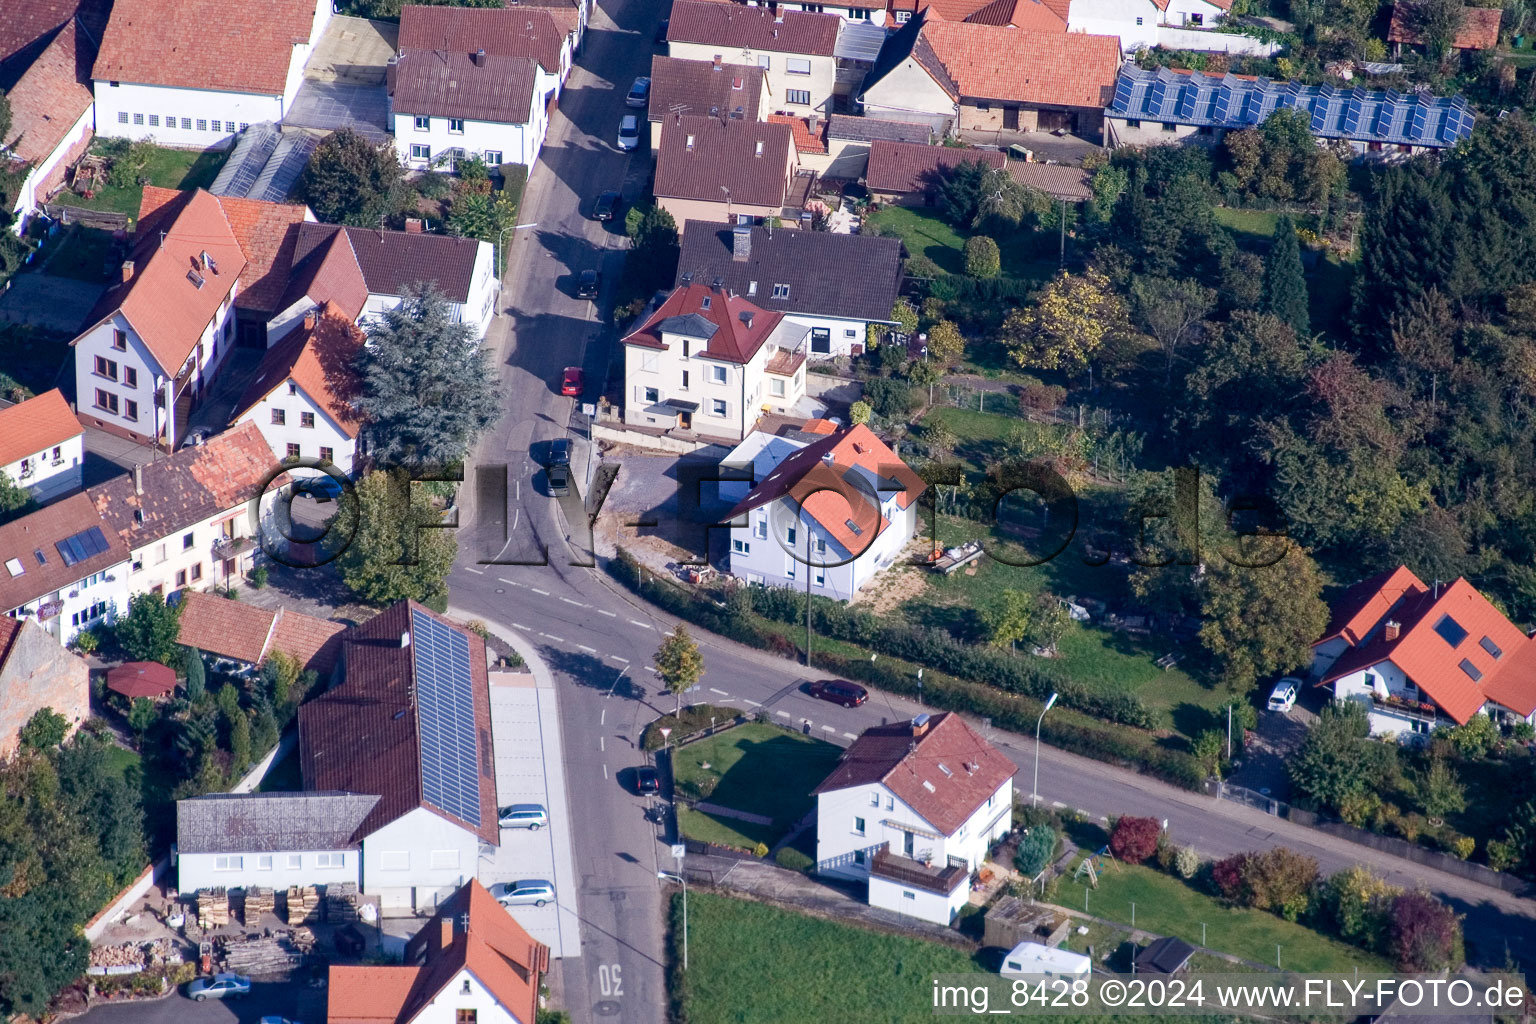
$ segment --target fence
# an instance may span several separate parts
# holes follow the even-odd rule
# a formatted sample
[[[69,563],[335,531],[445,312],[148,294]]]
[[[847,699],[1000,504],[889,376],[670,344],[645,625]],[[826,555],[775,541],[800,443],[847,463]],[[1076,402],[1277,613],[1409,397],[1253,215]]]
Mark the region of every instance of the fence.
[[[95,942],[102,936],[108,926],[118,920],[146,894],[149,890],[166,872],[170,865],[169,857],[162,857],[144,869],[138,877],[84,926],[84,934],[89,941]]]
[[[126,214],[109,211],[91,209],[56,203],[43,204],[43,209],[46,215],[58,222],[67,225],[77,224],[110,231],[127,230],[130,217]]]

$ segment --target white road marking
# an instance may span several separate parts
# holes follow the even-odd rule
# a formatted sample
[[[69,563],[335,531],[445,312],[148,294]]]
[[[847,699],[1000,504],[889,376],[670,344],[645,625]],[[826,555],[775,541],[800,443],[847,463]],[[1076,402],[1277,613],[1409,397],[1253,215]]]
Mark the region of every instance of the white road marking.
[[[596,649],[592,647],[578,643],[578,647],[582,650],[588,653],[596,653]]]
[[[599,739],[600,747],[600,751],[605,751],[605,737],[600,735]]]
[[[477,575],[485,575],[485,570],[479,570],[466,566],[464,570],[473,573]]]
[[[606,708],[601,710],[600,721],[600,725],[605,724]]]
[[[580,607],[588,607],[582,603],[569,598],[563,597],[562,602]]]
[[[713,687],[709,687],[710,692],[723,696],[727,694],[727,692]]]
[[[609,657],[616,661],[626,664],[630,664],[630,659],[621,656],[615,655],[609,655]]]
[[[1062,808],[1067,806],[1064,802],[1058,801],[1052,801],[1051,806],[1054,808]]]
[[[653,628],[650,624],[636,620],[629,620],[630,624],[649,629]]]
[[[749,705],[756,707],[761,707],[762,705],[758,702],[746,698],[742,698],[743,702]]]
[[[645,671],[654,673],[658,671],[654,666],[648,665],[645,667]]]
[[[513,586],[522,586],[523,584],[507,579],[501,577],[497,577],[499,581],[507,584]]]
[[[825,732],[834,734],[838,731],[832,726],[828,725],[824,725],[820,728]]]
[[[843,737],[851,739],[857,739],[857,735],[849,732],[842,732]]]
[[[791,717],[789,713],[782,711],[776,711],[775,714],[782,717],[787,718]]]
[[[549,596],[549,592],[538,588],[531,588],[533,592],[542,596]]]
[[[617,617],[617,613],[610,611],[602,609],[597,609],[598,612],[609,617]]]
[[[602,769],[603,767],[603,772],[605,780],[609,777],[608,774],[608,768],[606,764],[603,764]]]
[[[556,642],[562,643],[567,642],[565,638],[554,635],[540,632],[540,635]]]
[[[526,631],[532,628],[525,625],[518,623],[514,622],[510,624],[512,624],[515,628]]]

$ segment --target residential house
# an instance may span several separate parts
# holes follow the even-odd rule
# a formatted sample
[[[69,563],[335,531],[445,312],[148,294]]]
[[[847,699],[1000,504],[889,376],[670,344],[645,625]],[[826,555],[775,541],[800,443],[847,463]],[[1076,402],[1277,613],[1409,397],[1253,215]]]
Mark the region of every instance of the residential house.
[[[1240,53],[1257,52],[1267,56],[1271,47],[1252,37],[1226,32],[1212,32],[1226,17],[1231,7],[1231,0],[1071,0],[1067,21],[1068,31],[1118,36],[1123,52],[1130,53],[1145,48],[1165,47]]]
[[[796,152],[796,164],[807,178],[822,173],[831,163],[826,137],[827,121],[815,114],[806,117],[784,114],[771,114],[766,119],[771,123],[785,125],[791,129],[793,146]]]
[[[589,0],[519,0],[515,6],[525,10],[532,9],[544,10],[556,19],[560,25],[568,31],[572,38],[575,55],[580,55],[584,42],[584,35],[593,5]]]
[[[284,119],[303,80],[303,68],[333,14],[332,0],[269,0],[265,3],[233,6],[216,0],[115,0],[93,69],[97,135],[137,139],[151,136],[162,145],[201,149],[230,144],[234,135],[253,124]]]
[[[1479,712],[1501,720],[1536,721],[1536,644],[1464,579],[1429,586],[1402,566],[1351,586],[1335,605],[1326,634],[1313,644],[1312,677],[1316,685],[1331,687],[1335,699],[1363,702],[1374,734],[1423,738],[1440,726],[1462,725]]]
[[[338,663],[345,625],[284,608],[270,609],[190,590],[182,594],[178,641],[229,663],[228,667],[236,672],[260,668],[274,651],[294,659],[302,671],[314,671],[323,685],[328,684]]]
[[[341,683],[302,705],[299,712],[299,750],[304,789],[372,794],[381,798],[353,835],[361,841],[362,891],[379,897],[384,914],[407,914],[436,907],[475,876],[482,849],[499,845],[485,646],[480,638],[413,602],[402,602],[345,633],[341,650]]]
[[[870,144],[866,181],[871,196],[882,202],[903,205],[934,205],[937,187],[953,168],[963,163],[978,163],[990,170],[1005,168],[1008,162],[1004,152],[988,149],[969,149],[877,140]]]
[[[35,621],[0,617],[0,762],[8,759],[19,746],[19,734],[37,712],[47,708],[66,719],[71,733],[90,715],[89,666],[82,657],[63,648],[56,637]]]
[[[679,286],[623,340],[626,361],[624,423],[633,426],[680,430],[735,441],[743,440],[764,411],[787,412],[804,397],[806,347],[810,330],[723,289],[696,282]]]
[[[1503,9],[1469,6],[1462,8],[1461,22],[1451,45],[1451,49],[1462,51],[1492,50],[1497,48]],[[1400,2],[1393,5],[1387,39],[1394,47],[1395,51],[1400,54],[1403,46],[1422,47],[1424,43],[1419,27],[1415,22],[1415,5]]]
[[[350,239],[350,231],[338,230],[325,231],[306,239],[303,255],[293,259],[286,287],[277,304],[278,310],[267,323],[265,331],[269,347],[291,331],[300,328],[311,314],[318,315],[327,304],[333,304],[348,318],[356,322],[363,316],[370,299],[369,289]],[[385,308],[383,298],[375,301],[375,308]],[[297,254],[299,238],[296,232],[294,249]]]
[[[113,619],[128,606],[128,546],[101,517],[88,494],[80,493],[56,501],[45,508],[0,525],[0,558],[5,562],[0,577],[0,606],[11,619],[33,619],[59,643],[68,644],[79,631]]]
[[[185,590],[238,586],[255,563],[256,550],[261,546],[262,521],[270,518],[276,490],[288,479],[255,424],[245,423],[212,438],[202,445],[183,449],[170,456],[144,464],[87,492],[113,535],[132,549],[127,581],[130,595],[149,593],[168,596]]]
[[[766,83],[776,108],[791,113],[831,113],[830,102],[837,87],[837,59],[835,53],[843,21],[837,15],[745,6],[713,0],[676,0],[671,11],[667,36],[668,54],[675,58],[713,62],[725,60],[764,68]]]
[[[1220,75],[1165,69],[1149,71],[1128,63],[1120,72],[1113,99],[1105,111],[1105,143],[1110,146],[1161,144],[1218,145],[1228,131],[1250,128],[1263,122],[1276,108],[1294,108],[1308,114],[1312,134],[1321,141],[1346,141],[1355,154],[1376,159],[1402,160],[1417,154],[1450,148],[1473,132],[1474,114],[1464,98],[1435,96],[1425,93],[1402,94],[1358,88],[1344,90],[1228,74]]]
[[[83,430],[60,391],[56,388],[0,410],[0,472],[24,489],[41,505],[64,494],[79,490],[82,486]]]
[[[173,451],[181,442],[190,414],[233,346],[240,275],[248,262],[217,199],[203,190],[182,193],[140,218],[131,257],[122,264],[120,279],[108,287],[86,319],[89,326],[73,340],[78,412],[89,424],[139,443],[156,444]]]
[[[406,944],[402,965],[334,965],[329,968],[327,1021],[334,1024],[534,1024],[539,1013],[541,977],[549,968],[549,948],[533,939],[478,881],[469,881],[443,903],[435,917]]]
[[[712,118],[698,115],[674,115],[664,123],[654,182],[656,203],[671,214],[681,231],[691,219],[715,222],[784,217],[796,225],[813,180],[809,175],[798,175],[792,130],[788,125]]]
[[[888,37],[875,64],[856,96],[867,116],[930,125],[938,135],[962,131],[1067,132],[1095,141],[1101,136],[1103,109],[1110,99],[1121,60],[1119,41],[1111,36],[1070,32],[1041,4],[1040,13],[1023,27],[948,21],[919,12],[906,26]],[[996,59],[1002,53],[1010,55],[1006,62]]]
[[[781,460],[767,475],[755,479],[754,486],[721,521],[732,524],[728,572],[750,584],[797,587],[837,600],[848,601],[880,571],[890,566],[916,533],[917,499],[925,488],[922,480],[864,424],[833,431],[809,443],[793,442],[798,449]],[[746,454],[733,451],[724,461],[738,466]],[[771,458],[775,450],[771,446],[764,451]]]
[[[887,13],[885,0],[839,0],[835,3],[818,3],[813,0],[781,0],[772,4],[759,0],[744,0],[747,7],[762,7],[778,10],[833,14],[847,21],[868,23],[878,27],[886,23]]]
[[[953,712],[917,715],[912,721],[867,728],[846,751],[828,777],[816,789],[817,870],[824,875],[868,881],[869,904],[935,923],[949,924],[969,898],[971,875],[981,867],[990,846],[1012,828],[1014,763]]]
[[[360,882],[361,856],[355,835],[359,826],[380,800],[377,796],[340,792],[253,792],[212,794],[176,801],[177,838],[173,850],[179,892],[186,896],[205,888],[245,888],[259,886],[281,891],[291,887]]]
[[[402,11],[398,53],[388,68],[391,119],[397,152],[406,167],[455,169],[458,160],[475,157],[494,168],[507,163],[532,167],[547,132],[550,112],[572,65],[574,39],[550,11],[506,8],[470,9],[440,6],[406,6]]]
[[[0,92],[5,94],[12,115],[9,130],[0,140],[0,152],[26,165],[26,172],[12,198],[13,230],[19,234],[54,189],[62,185],[68,166],[86,151],[93,136],[94,111],[89,69],[95,54],[94,38],[83,15],[68,13],[75,5],[51,3],[44,0],[15,0],[16,11],[7,10],[7,20],[16,15],[25,21],[25,13],[43,16],[43,24],[62,16],[64,20],[9,58],[0,57]],[[34,53],[36,45],[42,45],[41,52]]]
[[[363,333],[337,303],[329,302],[320,310],[306,315],[300,328],[289,333],[268,350],[231,415],[231,425],[251,422],[262,432],[276,460],[314,458],[334,466],[349,477],[355,470],[360,422],[354,403],[360,387],[353,363],[365,341]],[[318,470],[294,469],[295,475],[314,475]]]
[[[933,132],[928,125],[833,113],[827,120],[826,141],[828,149],[828,166],[821,172],[823,177],[854,181],[863,178],[866,172],[871,144],[878,140],[902,142],[927,146],[933,141]]]
[[[727,291],[743,296],[763,309],[783,313],[787,319],[811,329],[808,356],[812,361],[863,353],[869,325],[892,325],[891,312],[900,291],[902,246],[900,239],[816,231],[775,231],[771,226],[727,225],[692,221],[683,232],[676,284],[722,282]]]
[[[445,235],[305,223],[299,226],[293,261],[293,276],[268,336],[280,337],[315,306],[332,297],[346,313],[356,299],[354,273],[362,279],[366,294],[361,316],[366,317],[397,306],[418,284],[433,287],[447,299],[453,321],[473,325],[477,338],[483,338],[494,316],[499,283],[495,271],[494,248],[491,242]],[[338,240],[337,235],[345,235],[345,246]]]
[[[752,121],[765,121],[769,110],[770,94],[766,86],[764,69],[753,65],[694,60],[658,55],[652,59],[648,114],[652,150],[659,150],[662,125],[669,116],[694,115]]]

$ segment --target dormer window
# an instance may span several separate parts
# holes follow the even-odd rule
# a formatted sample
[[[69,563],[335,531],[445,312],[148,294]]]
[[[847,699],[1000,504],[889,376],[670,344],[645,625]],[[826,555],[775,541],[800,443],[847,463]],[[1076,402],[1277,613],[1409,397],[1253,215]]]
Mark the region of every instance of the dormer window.
[[[711,298],[708,296],[704,296],[701,301],[701,308],[705,310],[711,309]]]
[[[187,278],[197,289],[201,289],[205,282],[204,277],[195,270],[189,270],[187,274]]]
[[[788,299],[790,292],[790,286],[787,284],[774,284],[771,298],[776,299]]]

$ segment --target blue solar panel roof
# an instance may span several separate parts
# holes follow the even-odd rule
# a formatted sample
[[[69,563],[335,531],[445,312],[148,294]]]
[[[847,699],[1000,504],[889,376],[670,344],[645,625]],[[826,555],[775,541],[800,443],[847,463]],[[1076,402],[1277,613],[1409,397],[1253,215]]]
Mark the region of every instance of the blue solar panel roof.
[[[421,761],[423,797],[427,803],[476,827],[481,823],[480,784],[470,649],[467,637],[420,611],[412,610],[412,641]]]

